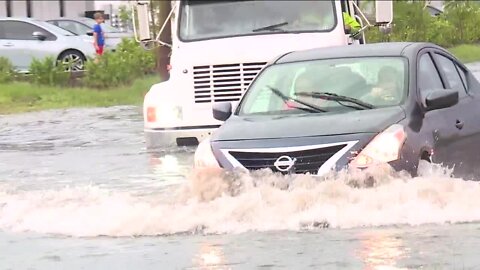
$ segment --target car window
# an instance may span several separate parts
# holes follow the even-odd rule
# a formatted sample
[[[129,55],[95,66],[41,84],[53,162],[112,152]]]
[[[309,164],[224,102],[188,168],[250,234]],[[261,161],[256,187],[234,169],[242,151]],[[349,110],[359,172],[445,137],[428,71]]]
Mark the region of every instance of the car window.
[[[469,88],[468,86],[467,77],[466,73],[463,68],[462,68],[457,65],[455,65],[457,69],[458,73],[459,73],[465,87],[465,88],[467,91],[467,93]]]
[[[429,54],[425,53],[420,57],[419,64],[418,76],[417,80],[418,82],[418,87],[420,91],[425,91],[437,89],[444,89],[443,84],[436,68]]]
[[[46,30],[54,33],[59,35],[68,36],[75,36],[75,34],[61,28],[50,23],[44,21],[34,20],[35,24],[40,26]]]
[[[58,24],[58,26],[66,30],[76,34],[78,35],[79,34],[76,25],[71,22],[67,21],[59,21]]]
[[[5,23],[6,22],[2,21],[0,23],[0,39],[5,39],[4,25]]]
[[[448,58],[444,56],[439,54],[435,54],[438,61],[440,65],[441,70],[442,70],[451,89],[456,90],[458,90],[460,95],[465,94],[465,88],[462,80],[453,61]]]
[[[58,26],[69,31],[78,35],[84,35],[93,30],[84,25],[77,22],[71,21],[58,21]]]
[[[4,39],[17,40],[36,40],[36,38],[32,36],[34,32],[42,32],[47,36],[47,40],[51,40],[55,38],[52,34],[45,30],[39,27],[29,23],[17,21],[6,21],[2,22],[4,34]]]

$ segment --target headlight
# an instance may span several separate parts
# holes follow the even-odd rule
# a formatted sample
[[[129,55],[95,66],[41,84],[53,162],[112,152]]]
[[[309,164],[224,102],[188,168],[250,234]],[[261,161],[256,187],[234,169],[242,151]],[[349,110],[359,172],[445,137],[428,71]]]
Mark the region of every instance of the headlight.
[[[195,152],[194,159],[194,164],[195,168],[200,168],[211,167],[220,168],[219,164],[216,158],[213,153],[211,146],[210,139],[208,138],[204,140],[198,145],[198,146]]]
[[[402,126],[398,124],[394,124],[375,137],[355,158],[352,162],[351,165],[358,168],[365,168],[375,164],[391,162],[400,158],[400,152],[403,145],[406,139],[406,134]]]
[[[159,122],[165,125],[174,125],[183,119],[182,108],[179,106],[175,106],[162,105],[158,106],[148,106],[146,112],[146,116],[147,122]]]

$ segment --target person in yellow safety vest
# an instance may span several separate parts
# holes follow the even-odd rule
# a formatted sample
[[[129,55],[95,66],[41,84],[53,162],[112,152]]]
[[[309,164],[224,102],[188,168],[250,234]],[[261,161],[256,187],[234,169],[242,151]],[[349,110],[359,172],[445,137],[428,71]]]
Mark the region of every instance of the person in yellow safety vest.
[[[361,30],[361,26],[357,21],[356,19],[351,16],[346,12],[343,12],[343,20],[345,28],[352,36],[354,36]]]

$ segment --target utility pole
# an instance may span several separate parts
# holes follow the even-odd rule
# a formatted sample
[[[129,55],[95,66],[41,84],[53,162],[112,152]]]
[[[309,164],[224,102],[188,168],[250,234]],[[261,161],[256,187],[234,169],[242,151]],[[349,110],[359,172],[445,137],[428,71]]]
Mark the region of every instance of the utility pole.
[[[170,63],[170,57],[171,49],[167,46],[161,46],[157,48],[156,55],[156,63],[157,69],[160,75],[163,80],[167,80],[169,77],[169,72],[168,67]],[[152,8],[154,5],[158,7],[159,13],[157,22],[159,27],[154,27],[154,29],[160,29],[167,19],[172,7],[171,5],[171,1],[161,0],[151,0]],[[169,19],[160,35],[160,40],[166,43],[170,44],[172,43],[171,34],[171,20]],[[156,16],[153,13],[152,16]]]

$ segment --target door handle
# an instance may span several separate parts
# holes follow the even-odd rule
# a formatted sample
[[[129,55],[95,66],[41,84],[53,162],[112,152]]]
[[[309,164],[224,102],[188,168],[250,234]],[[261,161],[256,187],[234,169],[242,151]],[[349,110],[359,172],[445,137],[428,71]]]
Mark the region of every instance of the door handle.
[[[12,47],[13,45],[13,43],[6,43],[2,45],[5,47]]]
[[[456,124],[454,125],[458,128],[456,129],[462,129],[464,125],[464,122],[459,120],[456,120]]]

